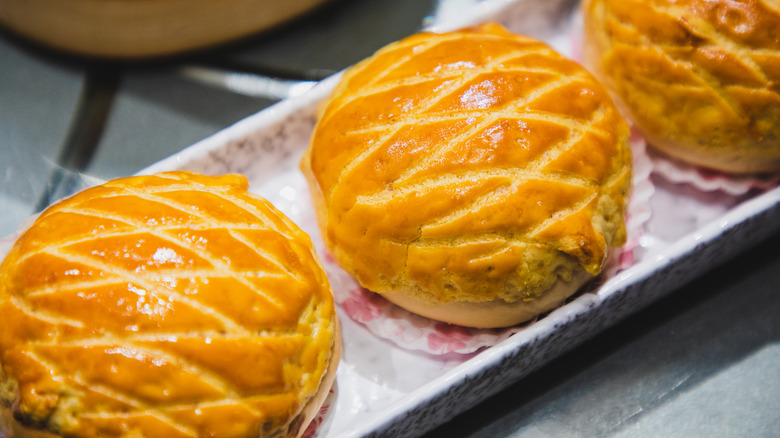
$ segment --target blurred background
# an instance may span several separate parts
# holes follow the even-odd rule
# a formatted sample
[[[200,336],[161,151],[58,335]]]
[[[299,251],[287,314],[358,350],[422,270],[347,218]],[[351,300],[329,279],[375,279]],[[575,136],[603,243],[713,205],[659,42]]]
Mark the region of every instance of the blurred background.
[[[28,41],[5,29],[0,30],[0,206],[0,236],[12,232],[26,217],[73,190],[106,179],[130,175],[290,95],[301,93],[318,81],[362,59],[384,45],[415,32],[432,21],[435,14],[448,14],[466,7],[469,1],[401,0],[332,0],[317,3],[296,17],[250,36],[211,48],[145,59],[115,60],[65,53]],[[0,17],[5,7],[0,1]]]

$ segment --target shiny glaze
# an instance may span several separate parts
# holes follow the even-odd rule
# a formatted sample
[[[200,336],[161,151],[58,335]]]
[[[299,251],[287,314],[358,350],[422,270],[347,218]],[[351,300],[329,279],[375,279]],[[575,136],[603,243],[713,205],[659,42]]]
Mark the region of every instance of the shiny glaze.
[[[213,178],[179,172],[118,180],[81,193],[45,211],[15,245],[1,267],[0,306],[4,329],[0,332],[0,361],[4,375],[18,384],[18,393],[0,394],[19,417],[67,436],[127,436],[138,432],[144,436],[257,436],[265,424],[288,424],[318,387],[325,370],[334,334],[334,311],[328,282],[313,253],[308,237],[264,200],[246,193],[247,180],[235,175]]]
[[[775,0],[588,0],[585,4],[586,30],[585,57],[587,64],[619,98],[638,126],[653,145],[676,157],[695,164],[733,172],[780,171],[780,8]]]
[[[579,65],[562,57],[541,42],[509,33],[492,25],[442,35],[422,33],[390,45],[347,72],[324,108],[302,165],[320,207],[320,226],[334,257],[366,287],[379,293],[399,288],[415,288],[437,300],[488,300],[524,289],[529,299],[556,280],[556,271],[571,272],[578,263],[594,274],[599,272],[609,247],[621,244],[624,237],[623,214],[630,173],[630,152],[627,145],[628,129],[601,85]],[[604,222],[593,218],[602,214],[609,216]]]

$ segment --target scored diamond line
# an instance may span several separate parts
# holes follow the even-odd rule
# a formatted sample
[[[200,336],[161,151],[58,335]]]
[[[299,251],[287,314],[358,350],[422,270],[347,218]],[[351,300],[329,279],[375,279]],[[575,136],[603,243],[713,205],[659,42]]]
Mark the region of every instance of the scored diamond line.
[[[239,333],[249,334],[249,332],[241,325],[219,312],[164,286],[149,282],[145,279],[132,273],[121,267],[101,261],[100,259],[79,254],[68,253],[60,249],[48,249],[46,253],[63,259],[72,262],[89,265],[101,270],[124,278],[130,283],[135,284],[148,291],[154,291],[161,292],[161,289],[165,289],[168,297],[172,297],[184,303],[206,315],[216,318],[229,330]]]
[[[400,85],[412,85],[439,79],[464,79],[456,82],[434,94],[420,105],[429,108],[437,103],[451,91],[466,84],[476,77],[484,73],[503,72],[507,73],[520,72],[542,72],[554,75],[559,75],[559,73],[546,69],[540,69],[528,68],[524,66],[502,67],[503,63],[535,54],[555,55],[554,51],[547,46],[532,47],[521,50],[517,50],[495,58],[489,62],[464,71],[447,71],[425,75],[410,79],[404,78],[394,82],[388,82],[376,85],[372,88],[364,87],[359,95],[353,96],[346,102],[386,91]]]
[[[415,54],[412,53],[398,59],[381,73],[365,84],[362,88],[366,89],[371,86],[375,86],[381,79],[385,77],[391,72],[404,63],[410,60]],[[333,108],[332,114],[339,110],[346,105],[363,95],[356,96],[354,95],[346,99],[343,99],[338,106]],[[352,76],[361,72],[352,73],[348,69],[344,78],[342,78],[342,84],[344,84],[351,80]],[[425,51],[438,44],[438,42],[428,42],[422,45],[423,49],[421,50]],[[406,44],[398,43],[398,48],[402,49],[415,44],[408,41]]]
[[[357,99],[377,94],[391,90],[399,86],[405,86],[416,85],[437,80],[450,80],[459,79],[463,76],[463,71],[453,70],[448,70],[443,72],[435,72],[417,76],[400,78],[396,80],[379,83],[375,81],[371,81],[372,88],[362,87],[360,94],[345,98],[338,106],[333,108],[331,112],[336,112],[349,103]],[[518,72],[529,73],[538,73],[554,75],[561,74],[553,69],[538,68],[520,65],[509,67],[504,67],[494,64],[490,72],[497,72],[514,73]],[[502,58],[501,62],[505,62],[535,54],[544,55],[550,55],[554,52],[548,47],[545,46],[536,48],[529,48],[519,53],[515,52]],[[479,69],[484,67],[476,67],[474,70]],[[396,64],[390,67],[395,68]]]
[[[302,283],[306,283],[302,273],[301,274],[290,269],[278,260],[267,253],[264,249],[248,239],[242,234],[231,229],[228,230],[231,237],[253,250],[256,254],[260,255],[287,274],[287,276]]]
[[[191,243],[177,237],[168,232],[160,232],[154,227],[147,226],[141,222],[121,215],[114,215],[110,213],[101,211],[95,211],[82,208],[81,212],[99,217],[105,217],[134,227],[136,233],[130,234],[138,234],[145,233],[162,239],[172,244],[186,249],[191,251],[204,260],[205,260],[217,269],[217,276],[232,278],[248,288],[277,307],[282,306],[279,302],[261,291],[243,276],[238,274],[225,262],[215,257],[211,256],[208,252],[201,249]],[[279,262],[271,257],[266,253],[262,252],[257,254],[270,261],[273,264],[279,266]],[[57,245],[59,247],[64,248],[68,246],[68,241]],[[186,228],[186,225],[178,228],[179,229]]]
[[[268,393],[244,397],[237,399],[227,398],[204,401],[199,401],[196,407],[202,408],[231,405],[242,405],[246,406],[249,402],[256,400],[262,400],[286,394],[288,392],[277,392],[275,393]],[[90,418],[104,418],[104,415],[124,417],[129,418],[144,415],[146,411],[114,412],[103,412],[97,411],[95,412],[87,412],[79,414],[81,417]],[[162,405],[156,408],[157,409],[168,411],[175,411],[194,407],[189,404],[170,404],[168,405]],[[251,409],[253,413],[258,413],[258,411]]]
[[[502,119],[503,113],[508,112],[512,113],[512,110],[531,104],[540,98],[564,85],[576,82],[578,80],[582,79],[582,75],[578,75],[551,82],[536,88],[523,98],[514,100],[501,111],[495,113],[485,114],[481,114],[475,111],[475,115],[479,118],[479,122],[474,124],[467,130],[463,132],[451,140],[442,144],[441,147],[434,148],[430,153],[420,159],[417,165],[409,168],[393,182],[403,185],[403,183],[425,168],[432,161],[434,161],[453,149],[460,146],[475,134],[482,131],[496,121]],[[553,116],[553,120],[561,124],[567,118]],[[564,124],[571,129],[571,126]],[[557,154],[556,156],[551,159],[557,158]]]
[[[382,238],[382,240],[398,244],[412,246],[422,248],[428,247],[449,246],[455,246],[476,243],[496,242],[495,231],[488,231],[459,236],[459,238],[454,242],[451,237],[424,237],[418,236],[411,241],[407,239],[397,238],[386,236]],[[558,221],[579,211],[596,197],[599,193],[595,192],[567,208],[559,211],[551,218],[529,229],[518,235],[505,237],[500,240],[508,245],[512,244],[523,245],[538,244],[539,240],[533,236]]]
[[[590,191],[589,195],[568,208],[558,211],[550,218],[539,224],[524,231],[529,237],[528,241],[534,243],[539,243],[538,239],[532,237],[542,230],[570,215],[579,211],[596,196],[600,193],[597,189],[596,191]],[[496,192],[491,192],[480,197],[473,199],[470,204],[459,209],[446,216],[422,225],[420,229],[422,231],[428,228],[445,225],[459,219],[473,211],[473,206],[483,204]],[[512,187],[518,187],[523,181],[518,180],[509,185]],[[494,231],[485,231],[487,233]],[[426,240],[421,237],[420,240]]]
[[[213,229],[213,223],[204,222],[202,223],[194,223],[166,225],[153,225],[154,230],[161,232],[175,231],[185,229],[200,231]],[[44,249],[63,247],[91,241],[96,238],[93,234],[85,233],[71,236],[69,239],[60,241],[56,244],[44,245],[38,247]],[[107,217],[107,214],[100,210],[82,208],[78,209],[67,208],[63,208],[58,211],[67,213],[89,217]],[[100,233],[100,238],[106,238],[126,236],[138,234],[138,228],[134,226],[126,228],[122,228],[109,231],[104,231]],[[222,224],[220,228],[230,232],[231,234],[243,231],[256,231],[260,228],[251,224],[239,223],[234,224]],[[20,263],[38,254],[34,252],[20,255],[19,259]],[[272,260],[271,256],[261,254],[269,261],[280,266],[277,261]],[[138,222],[142,228],[149,229],[150,227],[142,223]],[[123,219],[122,223],[131,224]],[[271,272],[267,275],[273,275]]]
[[[199,210],[195,211],[188,206],[172,199],[158,196],[162,192],[150,193],[144,191],[125,189],[126,192],[141,198],[168,205],[168,206],[204,220],[208,223],[217,228],[223,225],[222,221],[205,212]],[[273,231],[287,238],[293,238],[290,234],[276,226],[273,222],[263,215],[258,213],[257,207],[237,197],[225,195],[220,197],[224,200],[240,208],[258,219],[266,229]],[[269,213],[279,217],[274,211],[265,206]],[[206,190],[196,190],[209,194],[210,192]]]
[[[606,111],[596,110],[587,124],[580,125],[585,127],[585,129],[573,129],[570,125],[570,133],[569,137],[565,142],[561,142],[549,149],[539,157],[528,164],[527,166],[530,170],[534,170],[543,173],[542,169],[546,166],[560,158],[560,156],[570,148],[584,139],[587,134],[605,135],[604,131],[594,128],[606,115]],[[583,177],[582,181],[589,181]],[[589,182],[583,185],[591,185]]]
[[[12,295],[10,299],[11,304],[15,306],[20,311],[26,315],[53,325],[65,325],[78,328],[83,328],[84,324],[82,321],[70,318],[66,318],[65,316],[51,312],[44,311],[33,306],[21,297]]]
[[[41,287],[28,291],[23,295],[28,298],[33,298],[48,295],[55,295],[62,292],[82,291],[84,290],[121,283],[127,283],[126,279],[118,276],[113,276],[109,277],[103,277],[95,280],[77,281],[66,283],[68,284]]]
[[[459,134],[455,139],[431,150],[393,182],[394,191],[382,190],[370,195],[362,195],[357,198],[358,204],[371,204],[389,200],[420,187],[423,182],[405,188],[403,184],[420,172],[426,166],[501,118],[522,119],[524,115],[511,111],[531,104],[547,94],[565,85],[589,79],[582,73],[570,76],[560,75],[528,92],[521,98],[508,103],[501,111],[487,115],[482,110],[442,113],[435,119],[427,119],[423,122],[464,120],[471,117],[477,120],[466,131]],[[542,119],[568,127],[570,134],[568,140],[543,153],[522,170],[511,175],[512,185],[517,185],[532,174],[542,180],[551,180],[552,176],[541,170],[589,133],[604,135],[603,131],[595,126],[606,114],[596,109],[587,123],[562,115],[536,113],[528,118]],[[352,131],[346,134],[389,131],[374,145],[356,156],[345,166],[339,177],[339,182],[369,155],[382,147],[404,127],[412,123],[419,123],[419,113],[412,115],[403,114],[401,119],[390,124],[382,123]],[[519,58],[528,54],[515,52],[463,75],[461,80],[444,87],[420,105],[420,114],[430,109],[453,91],[466,85],[480,75],[508,59]],[[531,229],[530,234],[534,234],[567,216],[580,210],[601,193],[597,190],[568,208],[557,213],[553,217]],[[470,207],[494,195],[495,191],[472,200],[469,206],[421,226],[421,231],[426,227],[445,224],[460,217],[471,209]],[[573,177],[567,183],[586,188],[592,188],[593,180]],[[433,179],[440,185],[452,182],[452,175],[425,179],[424,183],[429,184]],[[377,87],[366,91],[362,96],[385,90],[398,84],[384,84],[383,88]],[[522,67],[506,71],[525,71]],[[484,172],[478,171],[479,177],[484,177]],[[419,80],[433,80],[427,76]],[[462,178],[465,174],[458,174],[455,178]],[[616,173],[613,169],[609,178]],[[465,177],[473,176],[466,172]],[[398,82],[403,85],[409,82]],[[451,76],[441,76],[445,79]],[[418,240],[417,244],[424,243]]]
[[[189,333],[174,332],[132,333],[121,336],[106,335],[100,336],[91,336],[55,341],[38,341],[28,342],[28,345],[49,347],[64,346],[90,346],[119,345],[123,343],[135,343],[186,340],[215,339],[231,341],[273,338],[281,338],[294,339],[302,337],[294,328],[284,331],[277,329],[258,330],[248,337],[244,334],[224,333],[218,330],[201,330]]]
[[[382,79],[413,58],[443,43],[460,39],[460,36],[454,34],[448,35],[438,35],[436,40],[423,43],[419,41],[404,41],[397,43],[396,49],[401,49],[416,45],[420,45],[421,49],[417,51],[399,59],[383,70],[381,74],[376,75],[372,80],[365,83],[361,88],[366,91],[360,95],[351,97],[342,101],[342,104],[333,109],[339,109],[348,103],[363,96],[372,94],[378,90],[382,90],[383,85],[379,85]],[[533,46],[523,51],[517,50],[524,56],[529,53],[534,53],[539,50],[539,46],[533,47]],[[485,34],[478,37],[483,40],[491,40],[502,39],[503,37]],[[405,83],[403,78],[398,81],[389,81],[384,83],[393,84]],[[533,41],[529,38],[522,41],[532,43]],[[430,80],[436,76],[428,76]],[[449,75],[444,75],[440,77],[449,77]]]
[[[292,238],[290,234],[276,226],[273,222],[261,214],[259,214],[258,207],[235,196],[230,196],[228,189],[213,191],[196,187],[185,187],[175,190],[161,188],[140,190],[127,187],[122,187],[116,188],[116,192],[100,196],[103,198],[108,198],[126,196],[130,195],[143,199],[148,200],[165,205],[188,215],[202,219],[204,223],[214,226],[221,227],[225,224],[220,220],[199,210],[192,209],[191,206],[186,205],[172,199],[157,195],[168,193],[185,192],[198,192],[217,196],[230,203],[242,209],[260,221],[263,226],[267,229],[288,238]],[[275,212],[266,206],[264,206],[269,214],[279,217]]]
[[[484,65],[469,71],[461,75],[462,81],[456,81],[441,89],[424,101],[419,104],[420,110],[414,117],[407,116],[405,120],[409,121],[416,118],[419,114],[429,110],[443,99],[448,96],[457,89],[467,84],[472,80],[482,74],[490,71],[493,66],[500,64],[508,60],[517,58],[521,56],[518,52],[512,52],[504,56],[499,57]],[[378,140],[376,144],[369,147],[345,164],[343,169],[338,178],[339,181],[354,170],[364,159],[374,152],[382,147],[407,124],[399,123],[389,125],[384,125],[389,131]],[[484,117],[484,111],[476,111],[472,114],[480,118]],[[328,197],[332,192],[333,187],[330,187]]]
[[[765,85],[769,80],[762,68],[752,59],[752,50],[744,48],[730,38],[716,30],[714,26],[710,26],[707,28],[696,29],[715,43],[713,47],[726,49],[761,78]],[[670,6],[653,5],[654,9],[672,17],[680,17],[685,15],[684,9],[680,7]]]
[[[717,86],[718,82],[712,75],[700,68],[694,63],[690,61],[679,60],[670,50],[680,48],[680,46],[656,45],[651,42],[647,36],[640,33],[636,27],[631,24],[619,20],[615,15],[610,13],[614,22],[621,26],[634,30],[647,48],[657,47],[675,64],[687,70],[697,69],[699,74],[692,74],[693,78],[700,84],[700,89],[709,90],[714,96],[739,117],[745,118],[745,114],[737,103],[724,91]],[[730,39],[712,29],[712,31],[702,33],[707,37],[721,44],[720,48],[731,50],[731,54],[736,56],[741,62],[750,67],[752,71],[760,76],[765,83],[768,81],[765,72],[755,63],[747,50],[741,48]],[[667,7],[669,8],[656,7],[656,10],[669,14],[677,10],[682,11],[682,8]],[[749,89],[757,89],[750,87],[745,87]],[[653,82],[649,78],[647,82]],[[695,87],[688,87],[695,90]],[[702,31],[704,29],[696,29]],[[628,43],[620,43],[628,45]]]
[[[490,112],[497,114],[501,119],[512,120],[538,120],[556,123],[565,122],[564,124],[572,128],[581,129],[591,129],[606,134],[606,132],[597,128],[589,126],[589,121],[585,122],[577,118],[560,114],[555,114],[546,112],[530,111],[524,111],[521,113],[514,111],[510,111],[505,108]],[[429,123],[436,123],[460,120],[475,116],[475,111],[472,110],[468,111],[455,111],[436,113],[429,113],[425,115],[428,116],[424,122]],[[402,125],[405,123],[399,122],[394,123],[370,126],[346,132],[345,135],[350,135],[384,131],[387,127],[391,127],[397,124]],[[409,121],[419,123],[415,118],[408,118],[407,125]],[[476,115],[480,115],[477,111]]]
[[[133,349],[144,351],[150,356],[167,358],[169,362],[174,363],[200,377],[202,381],[226,395],[225,401],[240,404],[250,411],[257,415],[261,414],[246,403],[235,389],[228,382],[206,369],[193,364],[180,356],[160,348],[152,348],[134,343],[137,342],[163,340],[172,334],[154,334],[146,335],[141,334],[122,338],[111,338],[89,337],[53,343],[42,342],[30,343],[31,346],[103,346],[130,345]],[[148,405],[115,388],[110,389],[103,386],[99,392],[121,401],[126,402],[138,408],[149,409]],[[58,369],[52,364],[48,364],[38,355],[33,352],[29,352],[30,356],[51,370]],[[94,385],[90,384],[77,376],[72,378],[84,387],[97,390]],[[156,417],[164,421],[169,418],[155,409],[150,412]],[[245,339],[252,334],[245,332],[232,339]],[[300,334],[294,333],[283,337],[300,338]],[[224,334],[217,332],[213,332],[217,338],[225,338]],[[180,423],[165,421],[170,424],[186,427]],[[57,318],[54,323],[63,323],[62,318]],[[255,334],[258,336],[267,335],[268,331]],[[301,319],[310,312],[302,312]],[[40,313],[39,309],[34,311],[36,316]],[[278,333],[274,332],[274,337],[281,337]],[[15,301],[19,301],[15,296],[11,298]],[[310,310],[312,305],[310,300],[308,308]],[[201,337],[204,333],[198,333],[197,337]],[[177,333],[172,335],[180,337]]]
[[[422,188],[429,189],[432,182],[436,186],[447,184],[460,180],[467,181],[481,178],[505,177],[512,180],[512,185],[516,186],[527,179],[536,179],[544,181],[561,181],[560,177],[541,171],[544,167],[556,159],[569,148],[583,139],[588,132],[600,133],[600,130],[590,129],[604,117],[604,113],[596,111],[593,119],[582,126],[589,126],[586,130],[576,130],[574,135],[570,135],[566,142],[562,143],[522,168],[480,169],[456,174],[438,175],[429,177],[411,186],[400,185],[396,187],[396,183],[401,184],[413,175],[414,169],[395,181],[392,191],[383,190],[371,195],[362,195],[356,198],[356,204],[364,205],[385,202]],[[448,216],[434,220],[420,227],[443,225],[450,221],[458,219],[472,210],[473,206],[493,195],[489,193],[472,200],[468,205],[450,213]],[[563,182],[587,188],[592,187],[593,182],[586,178],[580,178],[572,177]],[[519,105],[526,105],[528,102],[520,102]],[[436,158],[429,156],[425,158],[429,160]]]
[[[44,286],[29,290],[25,295],[27,297],[34,297],[55,294],[59,292],[66,292],[87,289],[120,283],[126,283],[126,279],[121,277],[114,276],[112,277],[104,277],[94,280],[75,281],[53,286]],[[221,277],[214,275],[214,272],[206,269],[199,270],[193,269],[173,269],[169,270],[142,271],[135,274],[146,281],[159,282],[164,282],[172,280],[200,278],[232,278],[228,276]],[[239,275],[252,275],[258,278],[268,278],[285,279],[289,277],[285,274],[264,273],[263,275],[257,275],[259,271],[235,271]]]
[[[153,409],[146,403],[141,400],[114,388],[107,387],[96,382],[88,382],[81,378],[79,374],[69,376],[74,382],[84,388],[88,388],[112,399],[120,401],[140,410],[144,410],[146,414],[155,418],[165,423],[186,435],[194,437],[198,436],[197,431],[185,424],[177,421],[173,418],[155,409]],[[50,363],[32,351],[27,351],[23,353],[43,365],[46,369],[59,372],[59,368],[54,363]]]
[[[149,277],[167,274],[182,275],[181,270],[169,270],[154,272],[145,271],[143,275],[133,275],[127,270],[92,257],[67,252],[53,246],[37,253],[45,253],[115,275],[113,279],[75,283],[67,286],[91,284],[96,285],[112,283],[129,278],[132,283],[148,290],[161,290],[153,284],[148,284]],[[171,362],[183,367],[201,378],[203,382],[229,396],[238,396],[238,398],[229,398],[208,402],[216,404],[240,404],[256,415],[261,414],[246,403],[228,382],[215,375],[164,349],[151,348],[136,344],[131,341],[128,345],[133,349],[146,351],[152,357],[164,356]],[[144,411],[136,415],[150,415],[190,436],[197,436],[197,431],[182,423],[178,422],[156,409],[150,409],[146,403],[116,389],[88,383],[78,375],[71,378],[75,383]],[[66,324],[83,327],[82,321],[69,320],[61,316],[51,315],[33,308],[21,298],[11,296],[10,300],[23,312],[55,324]],[[231,329],[231,336],[238,332],[242,338],[249,334],[243,327],[211,309],[205,310],[196,302],[192,302],[174,291],[164,288],[174,297],[207,315],[215,316],[222,321],[226,328]],[[81,346],[96,345],[113,345],[126,340],[118,339],[101,339],[97,337],[88,337],[81,339],[49,344],[58,346],[67,345]],[[276,337],[289,337],[300,338],[299,334],[292,332],[282,333],[278,330],[260,330],[254,335],[265,337],[272,335]],[[141,226],[141,232],[146,232],[169,241],[176,240],[179,246],[194,250],[177,239],[172,239],[164,232],[152,232],[146,227]],[[30,357],[52,371],[58,368],[52,364],[47,364],[45,360],[33,352],[29,352]],[[138,223],[127,218],[114,215],[110,218],[125,223]],[[167,335],[158,333],[146,337],[147,340],[158,339]],[[51,288],[41,288],[32,294],[51,293]],[[243,236],[237,237],[237,231],[229,230],[233,238],[246,241]],[[254,397],[267,397],[280,394],[262,393]],[[309,303],[308,310],[311,314],[313,298]],[[226,338],[221,330],[217,335],[221,338]],[[133,413],[115,413],[132,417]],[[285,235],[270,224],[269,228]],[[144,337],[139,335],[135,342],[140,342]],[[251,211],[258,211],[254,206],[241,202],[252,207]],[[275,259],[268,257],[269,261],[279,263]],[[189,409],[194,405],[180,405]],[[248,244],[250,248],[257,249],[255,245]],[[183,227],[172,227],[168,230],[179,229]],[[306,317],[305,311],[298,319]],[[40,346],[44,346],[48,343],[36,343]],[[78,211],[77,214],[85,214],[85,211]],[[200,271],[190,270],[187,274]],[[207,260],[210,258],[199,255]],[[199,339],[203,333],[198,333]],[[117,235],[125,234],[120,231]],[[170,205],[170,201],[164,203]],[[179,337],[178,333],[173,335]]]
[[[221,393],[224,398],[238,400],[242,399],[240,395],[233,385],[216,374],[200,366],[196,365],[177,354],[164,349],[140,345],[132,343],[128,345],[119,345],[122,347],[129,347],[136,351],[144,353],[150,357],[161,358],[183,370],[191,373],[199,378],[204,383]],[[117,342],[111,342],[104,344],[89,344],[83,346],[109,347],[118,346]],[[242,401],[239,401],[240,404],[255,414],[260,414],[256,410]]]
[[[534,180],[554,182],[561,182],[587,188],[593,185],[592,181],[585,178],[574,177],[564,178],[525,168],[513,168],[491,168],[477,169],[456,173],[432,175],[413,184],[382,191],[369,195],[361,195],[356,198],[356,205],[365,205],[385,203],[400,197],[404,197],[410,193],[424,189],[434,188],[453,183],[474,181],[478,178],[490,179],[497,178],[505,178],[512,184],[530,180]]]

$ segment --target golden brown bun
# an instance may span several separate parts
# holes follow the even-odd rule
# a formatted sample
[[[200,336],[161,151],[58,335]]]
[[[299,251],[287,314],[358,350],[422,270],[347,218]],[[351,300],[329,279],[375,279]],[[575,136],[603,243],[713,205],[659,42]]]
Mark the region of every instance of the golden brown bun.
[[[333,381],[340,354],[340,337],[330,286],[306,235],[266,201],[247,192],[247,179],[237,175],[210,177],[181,172],[118,179],[78,194],[47,209],[17,241],[3,262],[0,280],[0,407],[0,424],[7,435],[20,436],[271,437],[299,436],[318,410]]]
[[[619,102],[653,146],[674,157],[694,164],[732,173],[767,172],[780,171],[780,4],[771,1],[749,0],[738,1],[714,0],[586,0],[584,4],[585,18],[585,63],[617,97]]]
[[[334,258],[366,288],[384,295],[407,309],[449,322],[485,327],[514,325],[555,306],[591,276],[599,273],[611,247],[622,244],[625,238],[624,212],[631,171],[628,129],[602,86],[579,65],[558,55],[544,43],[511,34],[495,24],[446,34],[421,33],[390,45],[348,71],[324,107],[301,167],[309,180],[323,237]],[[543,299],[545,292],[558,282],[569,283],[565,293],[554,299]],[[506,309],[502,303],[517,305],[516,318],[493,317]],[[430,311],[451,303],[465,303],[453,311]],[[455,316],[472,309],[482,317]],[[489,302],[499,303],[493,313]]]

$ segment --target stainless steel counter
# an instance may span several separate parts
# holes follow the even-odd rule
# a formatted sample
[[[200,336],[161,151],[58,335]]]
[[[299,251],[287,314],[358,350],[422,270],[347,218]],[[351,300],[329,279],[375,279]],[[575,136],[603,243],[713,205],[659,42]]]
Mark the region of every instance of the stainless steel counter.
[[[289,24],[241,43],[187,56],[141,63],[115,63],[85,59],[44,51],[3,32],[0,37],[0,236],[12,232],[24,219],[61,195],[102,180],[129,175],[276,102],[275,90],[295,93],[290,84],[314,82],[367,56],[382,45],[417,31],[436,6],[434,1],[349,1],[339,1]],[[780,437],[780,245],[778,235],[687,285],[518,382],[507,382],[505,390],[429,433],[426,437]],[[210,77],[224,78],[227,71],[251,75],[249,87],[233,91],[210,82]]]
[[[777,437],[780,432],[780,274],[780,257],[777,252],[780,236],[774,237],[691,283],[683,286],[669,296],[550,363],[517,383],[508,384],[505,390],[431,433],[425,438],[454,437],[502,437],[525,438],[563,437],[686,437]]]

